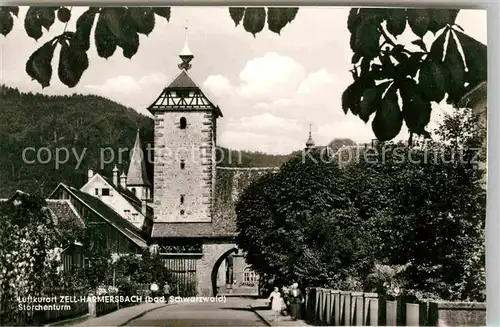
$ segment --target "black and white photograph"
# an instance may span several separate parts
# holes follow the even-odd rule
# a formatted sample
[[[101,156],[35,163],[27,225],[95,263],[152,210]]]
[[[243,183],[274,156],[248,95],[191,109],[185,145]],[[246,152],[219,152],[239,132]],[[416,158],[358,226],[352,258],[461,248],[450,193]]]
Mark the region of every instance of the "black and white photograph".
[[[486,9],[312,6],[288,7],[168,6],[7,6],[0,6],[0,312],[0,326],[486,326],[485,234],[487,179],[487,13]]]

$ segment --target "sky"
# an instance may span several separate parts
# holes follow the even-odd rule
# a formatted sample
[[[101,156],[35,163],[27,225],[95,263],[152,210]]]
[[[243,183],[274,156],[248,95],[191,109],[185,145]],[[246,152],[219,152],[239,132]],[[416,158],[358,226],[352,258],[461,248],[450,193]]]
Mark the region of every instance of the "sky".
[[[57,51],[53,61],[54,72],[50,87],[43,89],[25,73],[25,64],[31,53],[47,40],[63,31],[65,25],[57,21],[38,42],[28,37],[24,31],[23,19],[28,7],[21,7],[12,32],[6,37],[0,36],[0,83],[19,88],[23,92],[36,92],[46,94],[97,94],[130,107],[148,116],[146,109],[178,73],[179,53],[182,49],[186,38],[186,21],[189,47],[195,56],[189,74],[214,104],[219,105],[224,116],[218,120],[218,144],[229,148],[283,154],[303,148],[308,136],[310,123],[313,137],[317,145],[325,145],[335,138],[350,138],[357,142],[368,142],[374,138],[370,121],[366,124],[357,116],[344,113],[341,107],[341,94],[352,81],[350,71],[352,53],[349,46],[350,33],[347,29],[348,7],[301,7],[294,21],[283,28],[280,36],[266,29],[254,37],[232,21],[227,7],[172,7],[170,23],[157,15],[155,29],[149,36],[141,35],[138,53],[131,59],[124,58],[120,48],[108,59],[100,58],[92,44],[89,53],[90,66],[76,87],[68,88],[57,79]],[[471,36],[487,45],[486,10],[461,10],[456,22]],[[443,113],[451,109],[442,103],[434,105],[430,128],[434,127]],[[74,30],[77,16],[85,11],[86,7],[73,7],[72,12],[73,17],[66,30]],[[408,28],[400,38],[406,45],[417,38]],[[408,131],[404,126],[397,139],[408,139]],[[432,42],[434,36],[428,32],[423,41]]]

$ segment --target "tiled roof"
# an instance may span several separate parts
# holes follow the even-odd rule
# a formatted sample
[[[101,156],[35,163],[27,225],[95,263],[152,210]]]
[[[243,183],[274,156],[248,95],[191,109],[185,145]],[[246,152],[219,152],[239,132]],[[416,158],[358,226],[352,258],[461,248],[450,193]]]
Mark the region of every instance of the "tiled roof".
[[[84,228],[85,226],[84,221],[73,206],[69,200],[58,200],[46,199],[46,207],[50,212],[54,222],[56,226],[67,227],[74,226],[80,228]],[[22,202],[22,196],[28,194],[19,190],[9,199],[0,199],[1,202],[16,201],[16,199],[20,199]]]
[[[171,89],[176,88],[199,88],[196,84],[187,73],[185,70],[182,70],[180,74],[169,84],[167,88]]]
[[[214,212],[211,223],[167,223],[155,222],[153,226],[152,237],[230,237],[236,235],[236,221],[235,204],[241,191],[253,181],[266,174],[278,171],[278,167],[248,168],[233,168],[217,167],[214,201]]]
[[[66,223],[74,225],[81,228],[85,228],[85,224],[83,220],[71,203],[70,200],[64,199],[46,199],[48,209],[53,213],[56,219],[56,224],[66,224]]]
[[[62,183],[57,187],[63,187],[71,194],[79,200],[83,205],[92,210],[105,220],[115,227],[119,231],[137,245],[143,248],[147,248],[147,242],[143,238],[139,229],[131,223],[126,220],[119,214],[103,202],[98,198]]]

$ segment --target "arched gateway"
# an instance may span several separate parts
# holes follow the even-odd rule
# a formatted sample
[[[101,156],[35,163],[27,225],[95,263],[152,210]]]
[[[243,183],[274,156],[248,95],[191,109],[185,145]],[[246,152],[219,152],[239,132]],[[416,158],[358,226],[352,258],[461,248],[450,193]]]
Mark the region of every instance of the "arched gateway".
[[[223,116],[220,108],[212,103],[188,74],[194,56],[190,51],[186,42],[185,47],[179,56],[183,62],[179,66],[180,72],[148,109],[154,116],[155,121],[154,140],[154,183],[153,187],[154,199],[154,220],[151,236],[152,245],[165,257],[167,267],[176,274],[185,294],[212,295],[216,293],[258,294],[258,282],[255,277],[250,281],[246,280],[244,256],[237,248],[235,242],[236,230],[234,204],[241,189],[256,178],[277,168],[232,168],[216,167],[216,145],[217,119]]]

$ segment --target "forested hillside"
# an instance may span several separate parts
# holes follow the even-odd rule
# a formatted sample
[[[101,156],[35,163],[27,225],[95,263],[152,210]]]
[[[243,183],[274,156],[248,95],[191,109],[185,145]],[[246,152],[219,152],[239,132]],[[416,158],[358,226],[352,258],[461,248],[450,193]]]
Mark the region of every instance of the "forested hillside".
[[[109,147],[115,149],[133,147],[137,128],[141,128],[141,134],[144,143],[153,138],[153,121],[131,109],[101,97],[90,95],[50,96],[28,93],[21,93],[16,89],[0,86],[0,197],[9,197],[16,189],[48,195],[60,181],[78,187],[84,184],[88,168],[100,170],[99,164],[100,150]],[[64,161],[66,155],[63,148],[68,149],[70,155],[67,163],[63,163],[56,167],[56,153],[59,148],[60,160]],[[110,173],[115,163],[103,166],[103,171]],[[129,156],[124,154],[123,168],[128,167]],[[75,153],[83,159],[78,168]],[[37,159],[35,150],[39,152],[41,161]],[[27,161],[23,160],[23,149],[25,152]],[[24,150],[30,147],[35,149]],[[49,152],[51,157],[49,162]]]
[[[129,152],[123,152],[121,165],[118,158],[119,148],[131,149],[134,143],[137,128],[141,128],[141,137],[144,146],[153,141],[153,121],[149,118],[139,114],[134,110],[102,97],[90,95],[53,96],[20,92],[16,89],[0,85],[0,198],[10,197],[16,189],[47,196],[61,181],[76,187],[82,186],[86,179],[88,168],[98,171],[110,176],[115,163],[120,170],[128,168]],[[220,148],[218,153],[218,165],[238,167],[267,166],[278,166],[286,160],[287,156],[231,150]],[[111,163],[101,166],[101,151],[104,159]],[[153,181],[152,166],[148,166],[150,180]],[[115,152],[115,161],[110,159],[111,152]],[[60,163],[57,167],[56,156],[58,151]],[[83,158],[79,167],[77,158]],[[68,152],[68,160],[64,164]],[[22,158],[25,150],[25,160]]]

